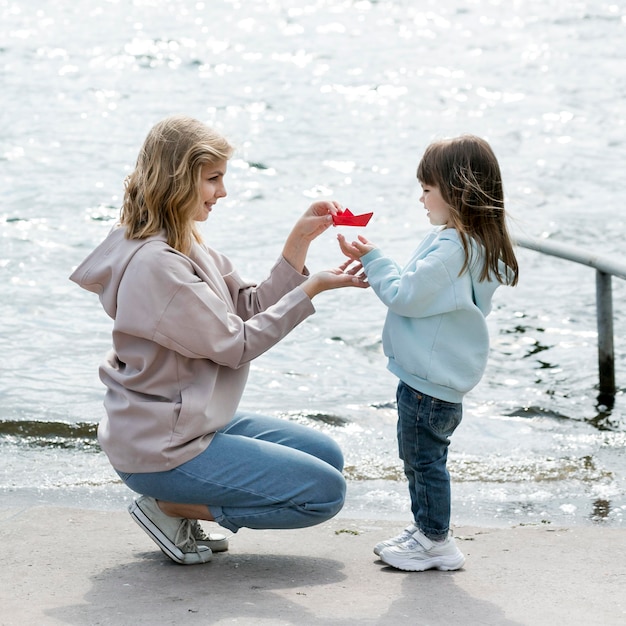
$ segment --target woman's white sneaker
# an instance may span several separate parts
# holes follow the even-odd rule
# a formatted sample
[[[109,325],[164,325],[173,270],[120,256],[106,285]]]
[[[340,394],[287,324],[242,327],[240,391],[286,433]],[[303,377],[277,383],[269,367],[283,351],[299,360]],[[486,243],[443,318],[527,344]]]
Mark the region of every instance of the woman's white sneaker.
[[[374,553],[379,556],[382,550],[388,547],[404,543],[412,537],[414,533],[418,531],[416,524],[412,524],[407,527],[397,536],[383,541],[378,543],[374,548]]]
[[[146,496],[141,496],[132,503],[128,509],[131,516],[134,520],[150,537],[168,557],[178,563],[187,565],[205,563],[211,559],[213,553],[209,547],[197,544],[192,532],[192,522],[188,519],[168,516],[162,512],[154,498]]]
[[[190,520],[191,524],[191,530],[196,543],[199,545],[207,546],[213,552],[223,552],[228,550],[229,545],[228,538],[224,535],[220,533],[205,533],[205,532],[198,520]]]
[[[447,571],[460,569],[465,564],[465,557],[458,548],[451,534],[443,542],[433,542],[417,530],[410,539],[400,544],[384,548],[379,555],[382,561],[391,566],[406,571],[424,571],[430,569],[435,569]]]

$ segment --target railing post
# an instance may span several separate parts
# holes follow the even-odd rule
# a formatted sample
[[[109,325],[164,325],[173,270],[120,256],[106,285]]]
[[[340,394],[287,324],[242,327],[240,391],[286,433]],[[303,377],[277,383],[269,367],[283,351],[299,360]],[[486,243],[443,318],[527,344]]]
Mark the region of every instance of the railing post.
[[[610,257],[579,250],[573,247],[552,241],[534,238],[530,238],[520,235],[516,239],[517,244],[525,248],[592,267],[596,269],[596,304],[598,340],[599,390],[598,403],[609,409],[613,408],[616,393],[613,334],[613,312],[611,278],[615,276],[626,280],[626,265]]]
[[[596,270],[596,296],[598,343],[599,385],[599,402],[610,407],[613,402],[616,391],[615,380],[613,330],[613,317],[612,294],[611,274]]]

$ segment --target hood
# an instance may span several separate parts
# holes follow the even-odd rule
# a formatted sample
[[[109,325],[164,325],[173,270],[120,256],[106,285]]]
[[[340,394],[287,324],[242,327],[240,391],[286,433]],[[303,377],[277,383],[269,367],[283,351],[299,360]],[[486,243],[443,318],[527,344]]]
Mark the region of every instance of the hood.
[[[489,280],[480,280],[480,276],[482,271],[482,261],[483,255],[479,244],[471,237],[472,255],[474,262],[470,263],[469,272],[472,288],[472,298],[474,303],[486,317],[492,309],[492,298],[495,291],[500,284],[497,280],[493,279]],[[457,242],[460,247],[462,247],[461,241],[457,231],[451,228],[440,230],[439,237],[443,239],[449,239]],[[506,276],[505,265],[500,263],[501,272]]]
[[[145,245],[153,241],[166,241],[162,235],[154,236],[139,240],[130,240],[125,237],[125,228],[117,226],[112,229],[107,237],[75,270],[71,275],[70,279],[86,290],[97,294],[105,311],[111,318],[115,319],[117,308],[117,297],[119,285],[129,263],[135,254]]]
[[[490,313],[492,306],[492,297],[496,289],[500,284],[496,281],[491,280],[483,281],[478,280],[482,268],[477,266],[477,264],[472,264],[470,271],[470,275],[472,283],[473,301],[483,314],[485,317]]]

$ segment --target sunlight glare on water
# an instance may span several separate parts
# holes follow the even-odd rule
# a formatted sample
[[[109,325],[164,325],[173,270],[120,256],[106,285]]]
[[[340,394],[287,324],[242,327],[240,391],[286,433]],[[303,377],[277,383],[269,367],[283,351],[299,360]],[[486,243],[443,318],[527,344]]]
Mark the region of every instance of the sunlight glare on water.
[[[168,114],[184,112],[215,126],[238,147],[226,180],[229,192],[202,228],[208,243],[231,257],[244,276],[261,280],[279,253],[292,223],[313,199],[335,198],[355,212],[375,211],[365,235],[402,263],[430,227],[421,208],[415,170],[422,151],[432,139],[468,132],[488,138],[501,162],[513,230],[623,259],[624,218],[620,203],[626,160],[625,74],[626,14],[620,5],[599,1],[338,1],[218,0],[209,2],[87,0],[82,3],[0,0],[0,70],[3,82],[0,147],[0,348],[6,357],[0,367],[0,490],[7,498],[118,507],[130,498],[92,438],[103,409],[97,367],[110,343],[110,323],[91,294],[84,293],[67,280],[71,271],[105,235],[117,218],[123,185],[149,126]],[[453,439],[450,455],[454,523],[625,523],[624,346],[623,281],[613,280],[618,395],[612,411],[598,407],[594,272],[587,268],[519,249],[520,287],[498,290],[489,320],[493,351],[483,382],[466,397],[464,421]],[[316,299],[317,314],[254,364],[242,407],[306,423],[329,432],[343,446],[350,485],[346,515],[407,518],[410,508],[395,443],[395,380],[386,370],[379,337],[386,311],[371,292],[331,293]],[[309,261],[312,271],[340,263],[334,228],[314,242]],[[342,229],[349,238],[362,231]]]

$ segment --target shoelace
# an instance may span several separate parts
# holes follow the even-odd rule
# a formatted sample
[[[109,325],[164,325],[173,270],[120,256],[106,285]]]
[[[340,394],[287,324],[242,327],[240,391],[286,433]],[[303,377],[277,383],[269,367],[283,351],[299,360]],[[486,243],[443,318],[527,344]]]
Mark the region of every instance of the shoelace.
[[[174,541],[175,545],[184,553],[193,552],[199,553],[199,552],[195,537],[193,533],[193,521],[188,519],[183,519],[177,531]]]
[[[191,525],[191,533],[196,541],[206,541],[211,539],[206,534],[198,521],[198,520],[188,520]]]

